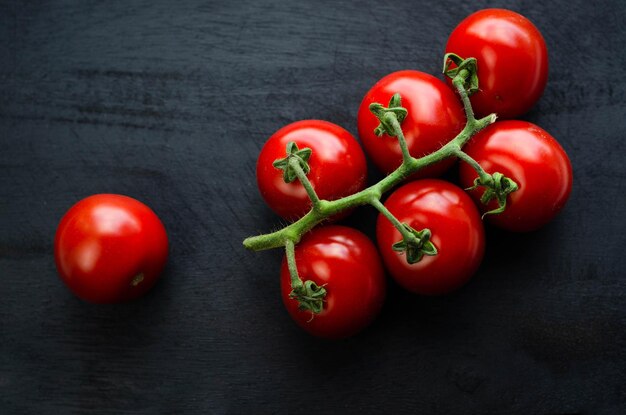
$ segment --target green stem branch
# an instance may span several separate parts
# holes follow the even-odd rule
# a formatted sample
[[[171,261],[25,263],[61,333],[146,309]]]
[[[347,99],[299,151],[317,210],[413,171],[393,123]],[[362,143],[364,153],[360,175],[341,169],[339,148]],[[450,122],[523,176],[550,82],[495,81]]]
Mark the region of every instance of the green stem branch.
[[[486,184],[493,182],[491,175],[486,172],[479,163],[466,153],[460,149],[456,155],[461,160],[465,162],[471,166],[475,170],[479,176],[482,182]]]
[[[298,274],[296,262],[295,257],[295,245],[293,241],[289,239],[285,239],[285,249],[288,267],[290,275],[291,281],[291,286],[294,290],[304,285]]]
[[[399,132],[398,137],[403,153],[403,162],[397,169],[377,183],[359,192],[334,201],[321,200],[304,216],[297,221],[275,232],[267,234],[246,238],[243,242],[244,247],[256,251],[286,246],[291,243],[296,245],[300,240],[301,236],[326,219],[344,210],[364,205],[371,204],[373,200],[380,200],[382,195],[400,183],[407,177],[421,169],[447,158],[457,156],[467,161],[461,149],[469,141],[472,136],[482,129],[495,122],[496,118],[495,114],[491,114],[483,118],[475,119],[468,95],[463,85],[465,78],[470,75],[468,71],[463,70],[452,80],[462,100],[467,120],[466,124],[462,131],[453,139],[436,151],[418,159],[411,157],[408,153],[408,149],[403,149],[407,146],[399,124],[391,123]]]
[[[405,137],[399,121],[398,120],[396,115],[392,113],[388,113],[384,116],[388,119],[387,120],[394,130],[395,136],[398,140],[402,152],[403,160],[403,164],[408,163],[412,158],[409,152]]]
[[[452,81],[453,84],[459,93],[463,104],[468,124],[473,123],[475,120],[473,109],[467,91],[465,90],[464,83],[468,76],[470,76],[470,72],[466,69],[462,69],[458,74]]]
[[[312,203],[313,208],[317,208],[320,204],[320,200],[313,187],[306,174],[302,168],[299,162],[296,158],[290,158],[289,162],[290,166],[296,174],[299,180],[305,189]]]
[[[411,240],[413,236],[402,224],[382,203],[379,199],[374,199],[369,203],[387,218],[400,233],[405,240]]]

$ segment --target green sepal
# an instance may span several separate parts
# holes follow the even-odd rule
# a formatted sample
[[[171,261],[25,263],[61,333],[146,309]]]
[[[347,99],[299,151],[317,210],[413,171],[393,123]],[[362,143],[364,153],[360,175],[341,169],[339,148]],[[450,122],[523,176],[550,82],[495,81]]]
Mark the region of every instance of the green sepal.
[[[327,293],[326,289],[324,288],[325,284],[321,286],[310,280],[308,280],[292,289],[289,295],[289,298],[298,300],[299,305],[299,309],[303,311],[310,311],[315,314],[319,314],[323,309],[323,305],[324,299]]]
[[[466,70],[469,72],[469,76],[465,77],[463,85],[468,95],[471,95],[479,90],[479,85],[477,73],[477,59],[472,57],[465,59],[453,53],[446,53],[444,59],[443,74],[453,80],[462,70]],[[456,67],[450,69],[451,63],[455,63]]]
[[[432,235],[430,230],[426,228],[420,231],[417,231],[404,222],[402,225],[409,235],[408,241],[406,237],[392,245],[392,250],[399,252],[406,252],[406,259],[409,264],[413,264],[418,262],[426,255],[432,256],[437,255],[438,251],[437,249],[430,239]]]
[[[295,158],[305,174],[310,173],[310,168],[308,161],[312,154],[312,150],[309,148],[298,149],[298,148],[295,142],[289,142],[286,147],[287,156],[284,158],[275,160],[272,165],[278,169],[283,170],[283,180],[287,183],[293,182],[297,177],[297,175],[290,163],[290,159]]]
[[[484,187],[486,188],[480,199],[482,204],[486,205],[494,199],[496,199],[498,203],[498,208],[485,212],[482,216],[497,214],[504,212],[506,208],[507,199],[508,195],[514,192],[519,188],[516,182],[500,173],[497,172],[492,174],[487,182],[483,181],[478,176],[474,181],[474,185],[466,190],[473,190],[479,187]]]
[[[391,97],[388,107],[384,107],[382,104],[374,103],[370,104],[369,109],[378,119],[381,123],[374,129],[374,134],[380,137],[385,133],[391,137],[397,136],[396,132],[388,117],[388,114],[392,114],[397,120],[399,124],[402,124],[408,113],[407,109],[401,106],[401,97],[398,92]]]

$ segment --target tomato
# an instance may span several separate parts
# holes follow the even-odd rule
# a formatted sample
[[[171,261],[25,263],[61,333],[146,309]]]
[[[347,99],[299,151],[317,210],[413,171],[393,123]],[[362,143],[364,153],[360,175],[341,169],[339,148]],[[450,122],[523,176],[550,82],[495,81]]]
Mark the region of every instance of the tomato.
[[[365,185],[367,172],[365,156],[359,144],[351,134],[340,126],[322,120],[305,120],[292,123],[282,128],[272,135],[262,149],[257,162],[257,183],[262,196],[270,208],[280,216],[289,220],[297,219],[307,213],[312,206],[305,189],[297,179],[289,184],[283,181],[283,172],[272,165],[275,160],[285,158],[287,143],[294,141],[300,150],[306,147],[312,149],[312,154],[308,162],[311,170],[307,176],[320,199],[333,200],[352,194],[363,189]]]
[[[367,153],[380,170],[388,174],[397,168],[402,163],[402,154],[397,138],[385,134],[380,137],[374,134],[374,130],[379,124],[379,120],[369,111],[369,104],[376,102],[388,107],[390,99],[395,93],[400,93],[402,100],[402,106],[408,110],[408,115],[401,125],[410,154],[417,158],[436,151],[459,133],[465,125],[465,115],[459,98],[448,88],[444,82],[428,74],[411,69],[392,73],[379,80],[366,94],[358,111],[358,133]],[[439,175],[453,164],[453,159],[448,159],[420,171],[413,178]]]
[[[113,194],[97,194],[81,200],[68,210],[60,222],[54,239],[54,253],[57,269],[61,278],[73,293],[84,300],[95,303],[114,303],[136,298],[144,294],[154,285],[165,265],[168,253],[168,241],[165,228],[155,213],[144,204],[130,197]]]
[[[491,174],[498,172],[515,181],[520,188],[508,196],[506,209],[503,213],[486,216],[491,223],[501,228],[513,231],[522,232],[535,230],[551,221],[564,206],[571,192],[573,178],[571,165],[568,156],[558,142],[544,130],[530,122],[509,120],[497,122],[475,135],[464,148],[465,152],[477,161],[485,171]],[[477,174],[469,165],[462,163],[460,167],[460,181],[462,186],[467,188],[472,186]],[[478,202],[485,189],[480,187],[469,192],[484,212],[498,207],[495,200],[485,206]]]
[[[299,310],[298,300],[289,298],[291,290],[290,277],[286,259],[283,260],[281,271],[281,288],[283,301],[289,313],[297,324],[313,335],[326,338],[342,338],[351,336],[368,326],[380,311],[385,297],[384,271],[377,251],[373,243],[361,232],[345,226],[331,225],[317,228],[305,235],[295,249],[296,262],[299,275],[303,281],[310,280],[325,288],[327,292],[321,313],[314,314],[310,311]]]
[[[529,20],[517,13],[503,9],[485,9],[472,14],[462,21],[453,31],[448,40],[445,53],[454,53],[464,58],[477,57],[478,69],[479,91],[471,96],[471,103],[477,116],[484,116],[495,112],[499,118],[514,118],[528,111],[541,96],[546,85],[548,74],[548,56],[546,44],[540,32]]]
[[[433,233],[430,239],[439,252],[433,256],[424,255],[418,263],[408,264],[405,252],[397,252],[392,249],[393,244],[403,239],[400,233],[385,216],[379,214],[376,231],[379,250],[386,268],[394,279],[403,287],[413,292],[426,295],[433,295],[449,293],[465,284],[477,270],[483,258],[485,243],[484,228],[478,211],[470,197],[461,189],[451,183],[436,179],[426,179],[408,183],[394,191],[383,205],[401,222],[407,224],[417,231],[427,228]]]

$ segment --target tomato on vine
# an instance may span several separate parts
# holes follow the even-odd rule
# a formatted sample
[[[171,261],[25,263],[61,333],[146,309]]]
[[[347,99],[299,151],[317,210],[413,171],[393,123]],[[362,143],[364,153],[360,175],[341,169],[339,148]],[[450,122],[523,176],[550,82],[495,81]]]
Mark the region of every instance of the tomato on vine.
[[[61,278],[72,292],[84,300],[95,303],[112,303],[125,301],[139,297],[145,293],[155,284],[165,265],[168,253],[168,240],[164,226],[155,213],[144,204],[130,197],[113,194],[98,194],[83,199],[70,208],[59,223],[54,240],[54,254],[57,268]]]
[[[402,159],[402,152],[397,140],[387,134],[378,135],[374,132],[380,122],[370,110],[370,104],[376,102],[386,105],[397,92],[401,95],[401,105],[409,111],[402,123],[403,132],[410,155],[414,157],[420,157],[436,151],[453,138],[464,128],[465,116],[459,99],[441,80],[423,72],[411,70],[405,70],[392,73],[379,80],[366,94],[360,106],[357,119],[359,135],[367,153],[381,171],[388,174],[400,166]],[[416,173],[414,178],[440,175],[453,164],[453,159],[445,159]]]
[[[311,201],[304,186],[293,176],[289,182],[285,181],[284,172],[275,166],[274,162],[284,158],[288,144],[292,142],[296,144],[292,151],[310,150],[307,156],[308,168],[312,172],[308,177],[313,188],[320,199],[333,200],[349,195],[363,189],[365,184],[367,171],[365,157],[359,144],[351,134],[340,126],[326,121],[316,120],[305,120],[292,123],[282,128],[272,135],[263,147],[259,156],[256,170],[258,187],[262,196],[270,208],[281,217],[288,220],[295,220],[306,214],[311,209]]]
[[[548,53],[544,39],[538,29],[525,17],[512,11],[503,9],[485,9],[472,14],[466,18],[454,29],[447,42],[446,53],[453,53],[463,58],[476,58],[478,66],[479,91],[471,96],[472,107],[478,116],[484,116],[490,113],[496,113],[499,118],[514,118],[527,112],[541,96],[547,83],[548,71]]]
[[[281,288],[283,301],[289,313],[296,323],[312,335],[327,338],[342,338],[351,336],[368,326],[380,311],[385,297],[385,287],[384,272],[379,255],[373,243],[361,232],[345,226],[330,225],[318,228],[305,235],[295,248],[295,261],[298,273],[302,280],[310,280],[326,291],[320,312],[316,314],[309,310],[303,310],[298,300],[291,295],[293,288],[287,258],[283,260],[281,271]]]
[[[284,302],[292,318],[313,335],[332,338],[350,336],[366,326],[378,311],[384,294],[380,261],[371,243],[359,232],[339,226],[315,227],[342,212],[364,205],[370,205],[380,212],[376,229],[377,241],[382,260],[392,277],[402,286],[415,293],[433,295],[449,293],[465,284],[480,266],[485,251],[485,234],[479,211],[469,195],[454,184],[435,179],[417,180],[401,186],[382,204],[382,196],[408,178],[439,173],[456,157],[462,161],[461,174],[470,178],[466,186],[482,190],[480,197],[486,204],[487,213],[494,214],[515,209],[516,196],[533,187],[518,175],[520,168],[492,170],[482,169],[482,153],[463,149],[474,135],[485,129],[486,135],[497,118],[490,110],[488,115],[476,117],[469,96],[482,90],[479,80],[480,60],[470,56],[465,59],[450,53],[446,55],[444,72],[456,90],[456,95],[440,80],[417,71],[400,71],[383,78],[368,93],[359,107],[358,128],[363,144],[376,165],[388,175],[368,188],[332,199],[327,198],[314,183],[321,167],[310,164],[319,150],[306,143],[296,142],[297,134],[284,140],[271,156],[263,155],[257,167],[260,189],[271,163],[276,183],[300,184],[307,215],[274,232],[247,238],[243,241],[245,247],[255,251],[273,248],[285,248],[285,257],[281,271],[281,289]],[[532,146],[512,149],[524,160],[524,151],[546,153],[541,148]],[[557,157],[541,162],[547,165],[559,162]],[[333,169],[335,179],[342,173]],[[551,209],[561,209],[558,201]],[[543,170],[549,180],[555,178]],[[484,147],[485,153],[493,146]]]
[[[536,230],[551,221],[562,209],[571,194],[573,178],[571,163],[567,155],[559,143],[546,131],[529,122],[511,120],[498,122],[475,135],[464,148],[465,152],[477,162],[488,173],[501,173],[517,182],[518,190],[508,195],[505,210],[501,213],[487,216],[488,220],[496,226],[507,230],[521,232]],[[460,164],[460,182],[463,187],[468,188],[472,187],[477,176],[476,171],[466,164]],[[492,200],[486,206],[480,202],[484,189],[479,186],[469,192],[484,213],[497,208],[496,200]]]
[[[408,253],[394,249],[403,238],[400,232],[383,214],[379,215],[376,230],[378,246],[385,265],[392,277],[403,287],[418,294],[431,295],[446,294],[464,285],[478,269],[483,257],[485,245],[484,228],[478,211],[470,197],[461,189],[451,183],[436,179],[425,179],[411,182],[400,187],[391,194],[384,204],[387,210],[400,222],[416,230],[429,229],[428,238],[438,252],[434,255],[425,255],[415,262],[407,258]]]

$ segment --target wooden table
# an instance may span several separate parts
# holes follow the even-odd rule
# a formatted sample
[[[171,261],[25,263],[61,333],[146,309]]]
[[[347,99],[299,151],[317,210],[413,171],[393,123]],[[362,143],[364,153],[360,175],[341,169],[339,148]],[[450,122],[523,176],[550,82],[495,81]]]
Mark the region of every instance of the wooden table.
[[[463,17],[491,2],[269,1],[152,1],[3,2],[0,8],[0,412],[4,414],[332,413],[495,414],[626,414],[625,149],[626,84],[623,80],[626,9],[621,1],[496,2],[528,16],[544,34],[550,54],[549,84],[539,104],[524,117],[551,132],[569,153],[575,172],[574,189],[567,207],[555,221],[540,231],[516,236],[488,228],[488,247],[483,265],[470,284],[452,295],[430,299],[411,295],[391,282],[383,313],[371,328],[349,340],[330,342],[313,339],[294,325],[281,304],[278,280],[281,252],[247,253],[240,244],[244,237],[273,229],[282,222],[262,203],[254,176],[257,153],[267,138],[280,127],[298,119],[317,118],[335,122],[356,134],[356,111],[364,94],[382,75],[408,67],[438,74],[447,35]],[[101,191],[126,194],[144,201],[162,217],[170,235],[171,257],[162,280],[146,297],[126,305],[94,306],[76,299],[57,278],[52,251],[53,234],[61,216],[76,200]],[[363,207],[345,222],[372,235],[376,213]],[[370,165],[370,183],[382,178]]]

